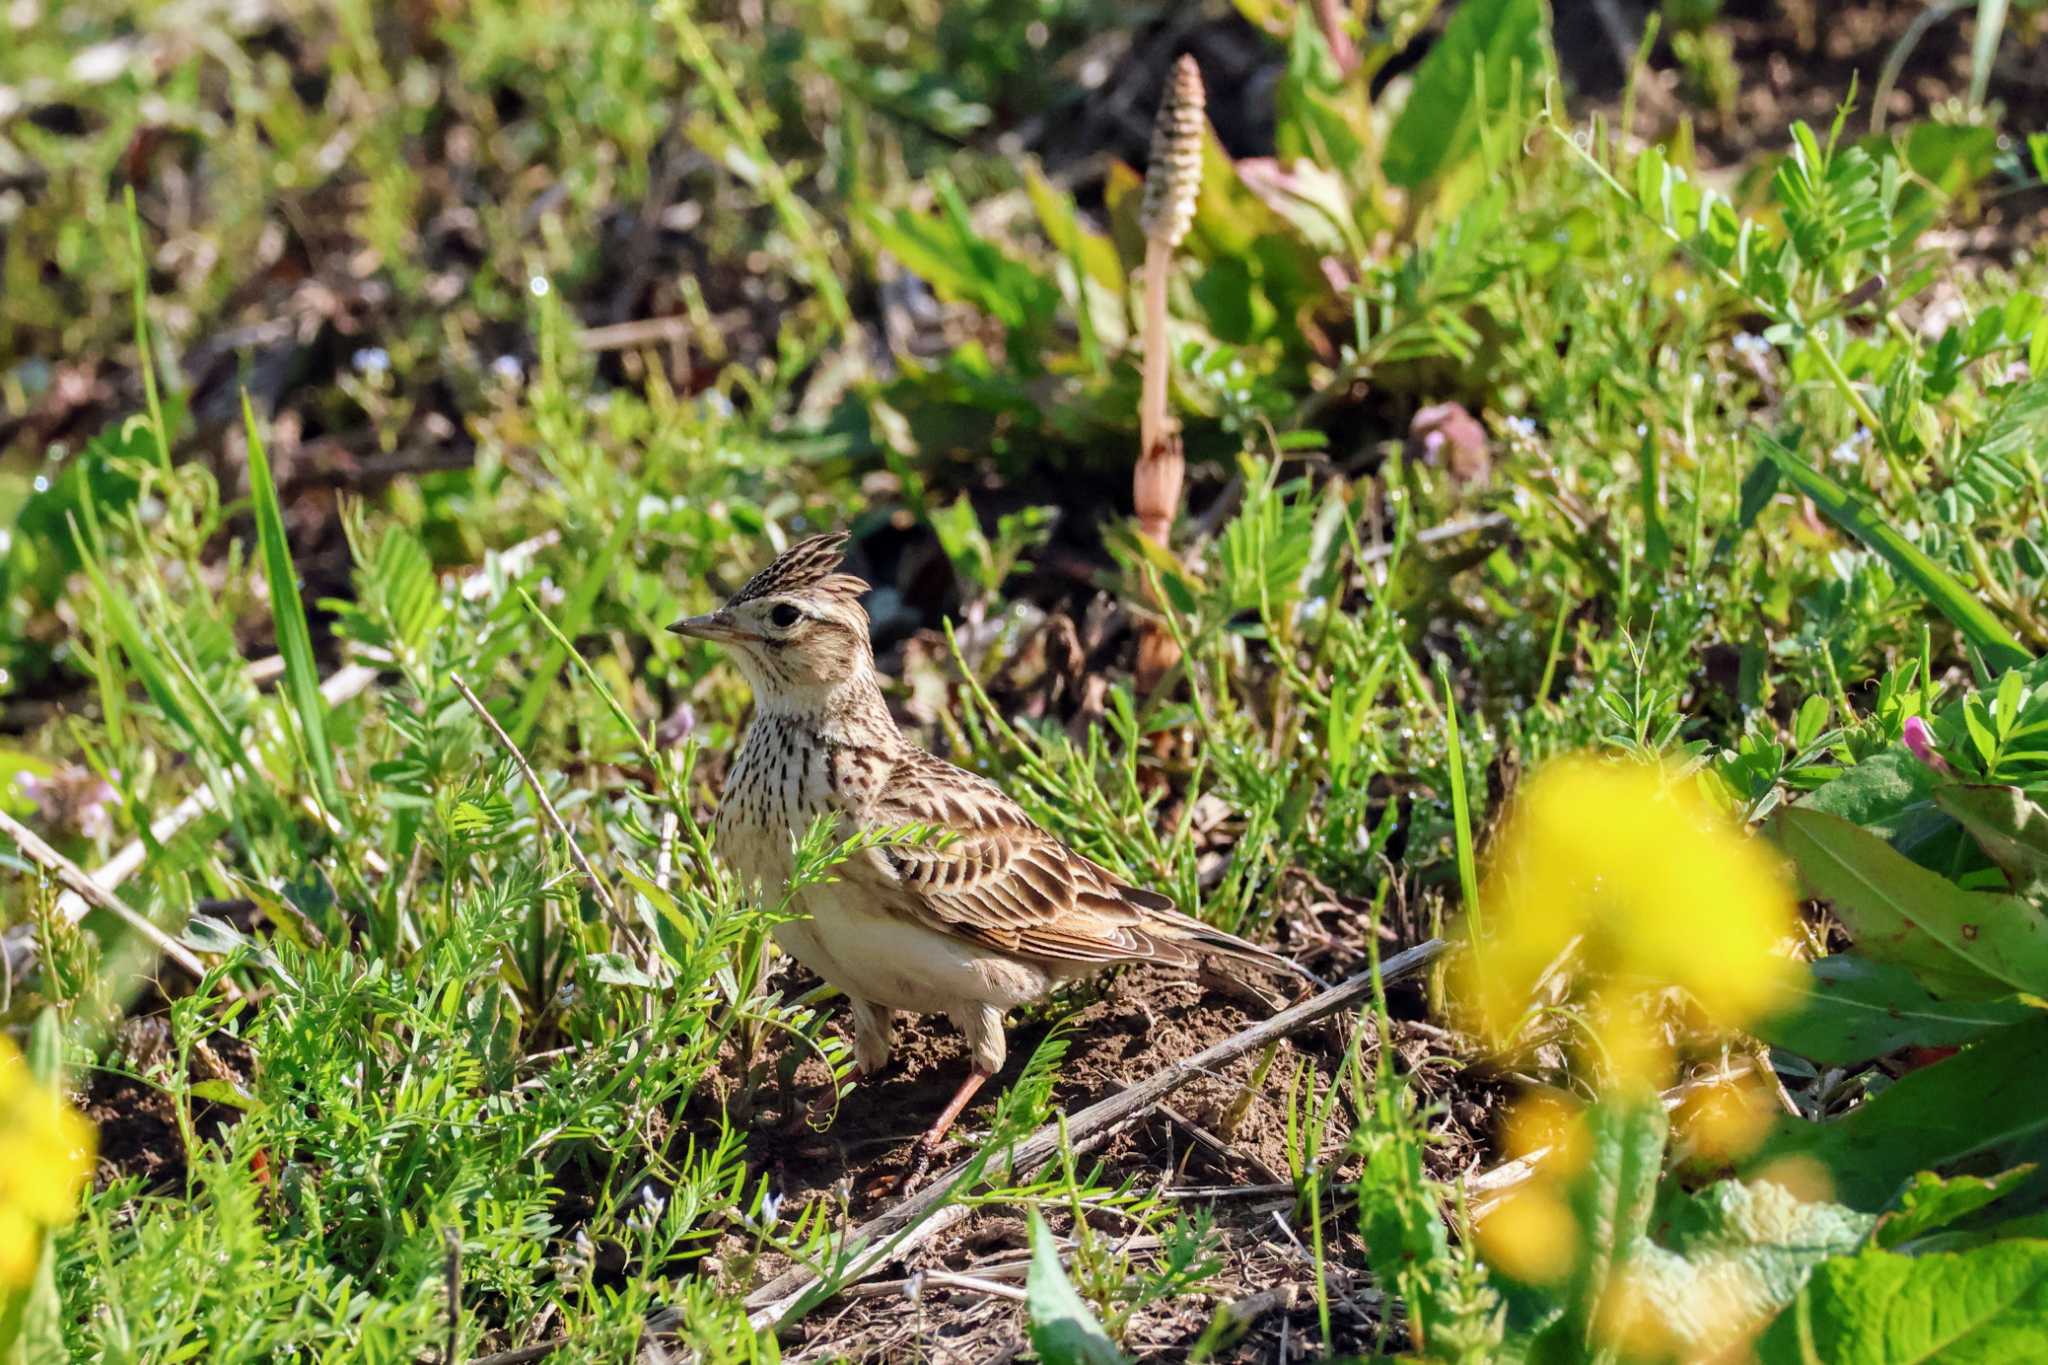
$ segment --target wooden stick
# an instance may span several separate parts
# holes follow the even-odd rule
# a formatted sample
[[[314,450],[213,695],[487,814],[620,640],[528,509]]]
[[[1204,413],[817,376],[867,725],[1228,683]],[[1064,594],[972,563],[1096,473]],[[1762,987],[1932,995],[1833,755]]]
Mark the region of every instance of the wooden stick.
[[[1014,1285],[980,1275],[966,1274],[942,1270],[927,1270],[903,1279],[869,1282],[855,1286],[848,1286],[840,1292],[847,1298],[884,1297],[895,1294],[906,1294],[915,1286],[921,1288],[955,1288],[1018,1302],[1026,1300],[1025,1292]],[[1024,1272],[1020,1269],[1014,1277],[1021,1277]]]
[[[756,1330],[779,1329],[844,1284],[857,1280],[917,1248],[955,1220],[935,1216],[973,1164],[972,1160],[957,1165],[924,1188],[861,1226],[847,1240],[861,1248],[831,1281],[796,1268],[758,1288],[746,1301]],[[1246,1029],[1189,1058],[1182,1059],[1136,1085],[1108,1097],[1068,1118],[1063,1129],[1067,1139],[1076,1142],[1110,1125],[1132,1119],[1190,1081],[1371,997],[1376,985],[1368,970]],[[1056,1120],[1016,1145],[1008,1156],[1011,1166],[1029,1168],[1057,1153],[1063,1128]],[[1430,940],[1383,963],[1379,980],[1390,983],[1428,966],[1446,949],[1444,940]]]
[[[203,980],[207,969],[195,954],[144,916],[128,906],[109,890],[11,816],[0,810],[0,828],[19,845],[23,852],[66,884],[83,902],[111,913],[158,947],[164,954],[186,970],[197,980]],[[230,998],[241,999],[241,991],[224,978],[219,984]]]

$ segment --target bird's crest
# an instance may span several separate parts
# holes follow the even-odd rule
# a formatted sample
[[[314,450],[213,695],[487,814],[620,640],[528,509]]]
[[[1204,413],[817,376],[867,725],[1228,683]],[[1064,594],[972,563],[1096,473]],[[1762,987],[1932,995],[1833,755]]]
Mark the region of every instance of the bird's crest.
[[[840,531],[811,537],[796,543],[751,578],[730,600],[733,605],[777,594],[802,591],[857,598],[868,590],[869,584],[856,577],[838,572],[850,534]]]

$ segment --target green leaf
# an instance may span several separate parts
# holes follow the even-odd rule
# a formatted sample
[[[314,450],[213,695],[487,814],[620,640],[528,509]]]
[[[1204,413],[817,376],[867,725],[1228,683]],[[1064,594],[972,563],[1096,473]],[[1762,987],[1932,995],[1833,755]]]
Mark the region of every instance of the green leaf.
[[[1998,1027],[2024,1022],[2034,1011],[2016,1000],[1940,1001],[1919,984],[1907,968],[1852,952],[1814,961],[1806,989],[1792,1009],[1760,1024],[1755,1032],[1771,1045],[1829,1066],[1853,1066],[1909,1047],[1961,1046]]]
[[[870,211],[865,221],[879,243],[943,297],[972,304],[991,315],[1014,333],[1039,330],[1056,315],[1060,301],[1057,286],[1030,266],[1010,256],[978,232],[949,181],[941,177],[933,180],[941,212],[934,217],[902,210],[892,214]]]
[[[1591,1160],[1572,1184],[1569,1196],[1580,1232],[1581,1243],[1575,1270],[1564,1291],[1565,1314],[1541,1334],[1550,1348],[1565,1350],[1567,1359],[1594,1352],[1611,1297],[1623,1291],[1627,1271],[1651,1246],[1649,1236],[1668,1135],[1668,1119],[1653,1096],[1644,1100],[1608,1099],[1586,1111]]]
[[[1041,227],[1050,242],[1066,256],[1079,259],[1094,282],[1120,294],[1128,283],[1112,241],[1106,236],[1084,228],[1070,193],[1042,176],[1036,166],[1024,167],[1024,185]]]
[[[1865,759],[1800,802],[1801,808],[1833,815],[1876,833],[1908,853],[1953,825],[1934,804],[1933,792],[1940,776],[1902,747],[1894,747]]]
[[[1757,1355],[1763,1363],[1827,1361],[1832,1365],[1887,1365],[1891,1362],[2011,1362],[2048,1359],[2048,1240],[2026,1239],[1997,1243],[1962,1253],[1908,1256],[1875,1248],[1821,1265],[1795,1300],[1757,1343]]]
[[[1661,1330],[1655,1335],[1675,1345],[1682,1359],[1709,1359],[1731,1348],[1794,1299],[1816,1265],[1830,1257],[1852,1253],[1868,1235],[1877,1217],[1834,1204],[1804,1201],[1778,1183],[1723,1180],[1694,1195],[1678,1193],[1668,1203],[1660,1244],[1643,1246],[1627,1269],[1637,1311],[1653,1316]]]
[[[225,1079],[204,1079],[190,1083],[189,1095],[241,1111],[260,1111],[264,1106],[254,1095],[240,1085]]]
[[[149,696],[163,715],[197,745],[207,740],[181,701],[176,685],[157,650],[151,646],[129,594],[116,592],[108,577],[100,555],[97,522],[93,503],[88,497],[79,508],[81,515],[71,521],[72,537],[81,566],[92,585],[108,627]],[[238,755],[229,761],[242,761]]]
[[[2017,892],[2032,894],[2048,882],[2048,814],[2018,787],[1960,784],[1941,788],[1935,794],[1936,805],[1956,819],[1993,861],[2008,873]]]
[[[1879,514],[1839,484],[1760,431],[1755,435],[1764,453],[1797,488],[1814,502],[1826,515],[1883,558],[1922,593],[1982,652],[1994,671],[2030,664],[2034,658],[1972,591],[1937,564]]]
[[[24,1056],[35,1083],[48,1088],[60,1089],[63,1083],[62,1020],[55,1006],[45,1006],[36,1016],[30,1028]]]
[[[1332,55],[1311,6],[1296,5],[1286,68],[1274,91],[1274,151],[1285,162],[1303,161],[1356,175],[1370,176],[1374,169],[1359,127],[1370,125],[1370,109],[1364,105],[1364,82],[1350,83]]]
[[[1899,1193],[1892,1205],[1879,1219],[1874,1230],[1874,1243],[1889,1250],[1952,1223],[2010,1194],[2038,1168],[2027,1163],[1993,1177],[1955,1176],[1945,1178],[1928,1171],[1918,1172]]]
[[[2048,994],[2048,922],[2030,906],[2015,897],[1966,891],[1899,854],[1877,836],[1830,815],[1796,807],[1782,810],[1772,822],[1777,842],[1794,858],[1811,893],[1831,902],[1865,956],[1906,966],[1929,991],[1944,997],[1986,997],[2014,991]]]
[[[1044,1365],[1122,1365],[1125,1359],[1072,1286],[1059,1259],[1050,1232],[1035,1208],[1030,1214],[1032,1260],[1026,1282],[1030,1342]]]
[[[628,497],[624,502],[625,509],[595,557],[590,561],[567,596],[557,628],[561,635],[572,639],[584,631],[597,598],[611,574],[614,563],[636,528],[636,499]],[[551,643],[539,668],[524,693],[509,732],[516,744],[523,747],[545,706],[570,652],[559,643]]]
[[[327,705],[319,690],[320,681],[281,508],[262,437],[246,390],[241,398],[247,436],[252,502],[267,583],[277,646],[284,663],[284,689],[296,714],[303,750],[311,765],[322,805],[339,820],[345,816],[325,723]]]
[[[1789,1123],[1778,1130],[1753,1159],[1751,1170],[1793,1155],[1820,1161],[1833,1181],[1835,1198],[1852,1207],[1875,1211],[1886,1206],[1903,1183],[1918,1172],[1967,1161],[1976,1170],[2001,1171],[2048,1156],[2048,1107],[2040,1100],[2040,1058],[2048,1048],[2048,1014],[2037,1013],[2025,1023],[1995,1031],[1945,1061],[1910,1072],[1844,1117],[1823,1123]]]
[[[131,471],[154,452],[157,440],[146,418],[135,416],[108,426],[89,439],[82,450],[62,464],[43,489],[31,493],[14,514],[4,559],[0,559],[0,601],[11,601],[24,595],[32,602],[44,606],[55,602],[67,577],[81,566],[79,550],[69,531],[69,523],[89,500],[100,511],[119,513],[133,502],[142,485]],[[182,409],[174,405],[171,417],[182,424]]]
[[[1432,45],[1415,71],[1411,92],[1392,129],[1383,156],[1384,175],[1391,184],[1414,188],[1444,177],[1479,145],[1481,131],[1540,81],[1547,68],[1545,12],[1541,0],[1467,0],[1453,11],[1440,38]]]

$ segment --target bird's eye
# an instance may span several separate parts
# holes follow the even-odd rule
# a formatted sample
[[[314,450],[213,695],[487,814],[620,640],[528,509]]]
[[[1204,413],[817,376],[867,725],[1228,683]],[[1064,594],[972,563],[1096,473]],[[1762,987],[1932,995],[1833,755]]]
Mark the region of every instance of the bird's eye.
[[[795,625],[802,616],[801,611],[793,605],[786,603],[775,605],[770,614],[770,621],[778,628],[787,629]]]

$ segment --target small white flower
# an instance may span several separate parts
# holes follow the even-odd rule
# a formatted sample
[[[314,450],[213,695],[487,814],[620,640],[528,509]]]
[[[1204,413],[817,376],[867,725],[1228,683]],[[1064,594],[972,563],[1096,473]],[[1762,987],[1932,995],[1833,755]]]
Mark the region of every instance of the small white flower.
[[[517,384],[524,379],[524,369],[520,359],[510,354],[500,354],[491,363],[490,368],[494,377],[507,384]]]
[[[357,349],[352,355],[351,364],[357,373],[368,376],[375,376],[387,373],[391,367],[391,359],[388,352],[382,347],[366,347]]]
[[[1731,346],[1739,354],[1750,359],[1763,359],[1771,355],[1773,349],[1770,344],[1760,336],[1747,331],[1738,333],[1731,341]]]
[[[1537,426],[1533,419],[1519,415],[1505,418],[1504,426],[1511,437],[1524,440],[1534,440],[1537,433]]]

